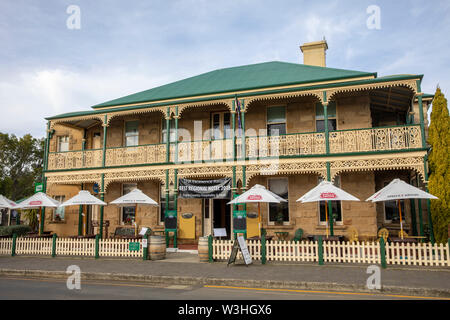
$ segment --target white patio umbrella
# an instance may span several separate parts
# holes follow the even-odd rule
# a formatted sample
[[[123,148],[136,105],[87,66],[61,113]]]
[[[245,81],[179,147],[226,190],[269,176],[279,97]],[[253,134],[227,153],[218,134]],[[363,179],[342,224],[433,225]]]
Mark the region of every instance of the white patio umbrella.
[[[10,200],[2,195],[0,195],[0,209],[7,209],[8,211],[8,218],[10,221],[10,210],[15,208],[17,205],[16,203],[11,200]]]
[[[403,224],[400,200],[409,199],[438,199],[438,198],[426,192],[403,181],[397,178],[392,181],[386,186],[371,196],[366,201],[378,202],[385,201],[393,201],[397,200],[398,208],[399,208],[400,226],[401,230],[400,235],[403,240],[404,235],[403,228]]]
[[[321,183],[312,189],[297,200],[297,202],[301,202],[303,203],[323,201],[327,202],[330,201],[361,201],[352,195],[341,189],[335,186],[332,182],[326,181],[322,181]],[[328,237],[328,207],[326,203],[325,208],[327,229],[326,230]]]
[[[17,205],[16,203],[11,200],[10,200],[2,195],[0,195],[0,209],[12,209],[16,207]]]
[[[55,208],[59,206],[60,202],[50,197],[44,193],[43,192],[39,192],[26,199],[16,206],[15,209],[27,210],[28,209],[34,209],[39,208],[39,236],[41,233],[41,226],[43,220],[44,222],[42,215],[42,207],[50,207]]]
[[[275,203],[286,202],[288,201],[274,193],[268,190],[262,185],[257,184],[250,189],[237,197],[227,204],[251,203],[258,203],[258,223],[259,235],[261,238],[261,220],[260,207],[260,203]]]
[[[97,205],[102,206],[107,205],[107,203],[103,201],[92,195],[89,191],[85,190],[81,190],[78,194],[66,201],[59,206],[64,207],[69,206],[90,205]],[[84,220],[83,225],[83,226],[86,224]]]
[[[137,215],[137,211],[138,205],[153,206],[159,206],[159,204],[148,196],[138,189],[134,189],[134,190],[111,202],[109,203],[122,207],[127,207],[125,206],[135,205],[135,212]],[[135,235],[137,235],[137,226],[135,222]]]

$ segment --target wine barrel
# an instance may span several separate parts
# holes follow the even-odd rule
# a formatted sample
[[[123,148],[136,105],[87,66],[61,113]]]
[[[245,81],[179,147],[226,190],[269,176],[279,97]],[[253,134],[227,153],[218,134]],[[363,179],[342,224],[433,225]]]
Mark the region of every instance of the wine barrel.
[[[207,262],[209,261],[209,257],[208,238],[210,237],[201,237],[199,238],[198,247],[198,253],[200,262]]]
[[[166,243],[164,238],[160,236],[150,236],[150,246],[149,244],[150,258],[152,260],[160,260],[165,259],[166,253]]]

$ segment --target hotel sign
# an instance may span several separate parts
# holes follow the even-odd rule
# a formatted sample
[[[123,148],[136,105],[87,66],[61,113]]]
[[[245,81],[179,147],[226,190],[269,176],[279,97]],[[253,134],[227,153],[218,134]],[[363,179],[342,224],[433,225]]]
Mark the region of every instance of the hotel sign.
[[[215,199],[231,199],[231,178],[222,178],[224,179],[208,180],[202,180],[180,179],[179,178],[178,198],[192,198]]]

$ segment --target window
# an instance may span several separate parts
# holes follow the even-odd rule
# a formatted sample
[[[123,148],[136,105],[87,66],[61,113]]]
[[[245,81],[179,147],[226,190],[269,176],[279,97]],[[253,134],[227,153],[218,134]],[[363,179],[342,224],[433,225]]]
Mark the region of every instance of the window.
[[[271,136],[286,135],[286,108],[283,106],[276,106],[272,107],[267,107],[267,135]]]
[[[226,139],[231,138],[231,120],[230,113],[228,112],[222,112],[218,113],[213,113],[211,119],[211,124],[212,132],[211,139],[214,140]]]
[[[166,201],[166,197],[165,187],[162,183],[160,189],[160,223],[163,223],[165,219]],[[171,200],[170,194],[169,197],[169,210],[173,210],[175,206],[173,196]]]
[[[176,120],[172,119],[170,121],[170,143],[172,143],[176,142],[176,138],[175,121]],[[166,135],[167,129],[167,124],[165,119],[163,119],[162,122],[162,143],[166,143],[167,141]]]
[[[278,204],[276,203],[269,203],[269,223],[273,223],[277,221],[289,222],[289,211],[288,202],[283,202]],[[272,192],[278,195],[284,199],[288,201],[288,178],[275,178],[271,179],[268,179],[268,189]]]
[[[60,221],[64,220],[65,216],[65,207],[59,207],[55,209],[53,213],[53,221]],[[62,203],[65,201],[65,196],[54,196],[54,199]]]
[[[135,220],[136,216],[135,206],[131,206],[129,207],[123,207],[122,210],[122,223],[127,224],[131,224]],[[122,195],[125,195],[134,190],[137,188],[137,184],[123,184],[122,189]]]
[[[337,129],[336,110],[336,105],[334,101],[330,101],[332,102],[329,102],[327,107],[328,119],[328,127],[329,131],[334,131]],[[316,103],[316,131],[319,132],[324,132],[325,130],[325,122],[324,109],[322,104],[318,103],[317,105]]]
[[[69,151],[69,136],[62,136],[58,137],[58,152],[64,152]]]
[[[398,203],[398,201],[393,200],[395,201],[385,201],[384,204],[385,222],[388,223],[399,223],[400,221]],[[402,219],[404,222],[405,218],[405,201],[401,199],[400,204],[401,202]],[[390,182],[384,182],[383,187],[387,186]]]
[[[332,213],[332,214],[337,215],[336,216],[335,220],[336,224],[342,224],[342,208],[341,201],[331,201]],[[320,215],[319,220],[319,224],[324,225],[326,225],[326,210],[325,206],[328,204],[324,201],[320,201],[319,204]],[[334,184],[336,187],[340,187],[341,183],[340,178],[340,176],[336,176]],[[328,209],[328,221],[331,221],[330,217],[332,217],[332,216]],[[323,178],[319,177],[319,183],[323,181]]]
[[[139,122],[137,121],[129,121],[125,123],[125,146],[128,147],[133,146],[137,146],[139,143],[139,129],[138,131]]]

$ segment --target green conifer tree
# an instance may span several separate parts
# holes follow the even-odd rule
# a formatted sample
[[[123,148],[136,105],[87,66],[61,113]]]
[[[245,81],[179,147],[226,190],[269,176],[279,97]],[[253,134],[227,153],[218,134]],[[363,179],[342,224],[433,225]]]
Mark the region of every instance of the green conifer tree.
[[[433,102],[428,141],[431,146],[431,151],[429,157],[429,166],[430,172],[428,188],[430,193],[439,198],[439,200],[431,200],[431,214],[436,242],[440,243],[447,242],[448,236],[448,227],[450,223],[450,121],[449,112],[447,106],[447,100],[438,86]]]

